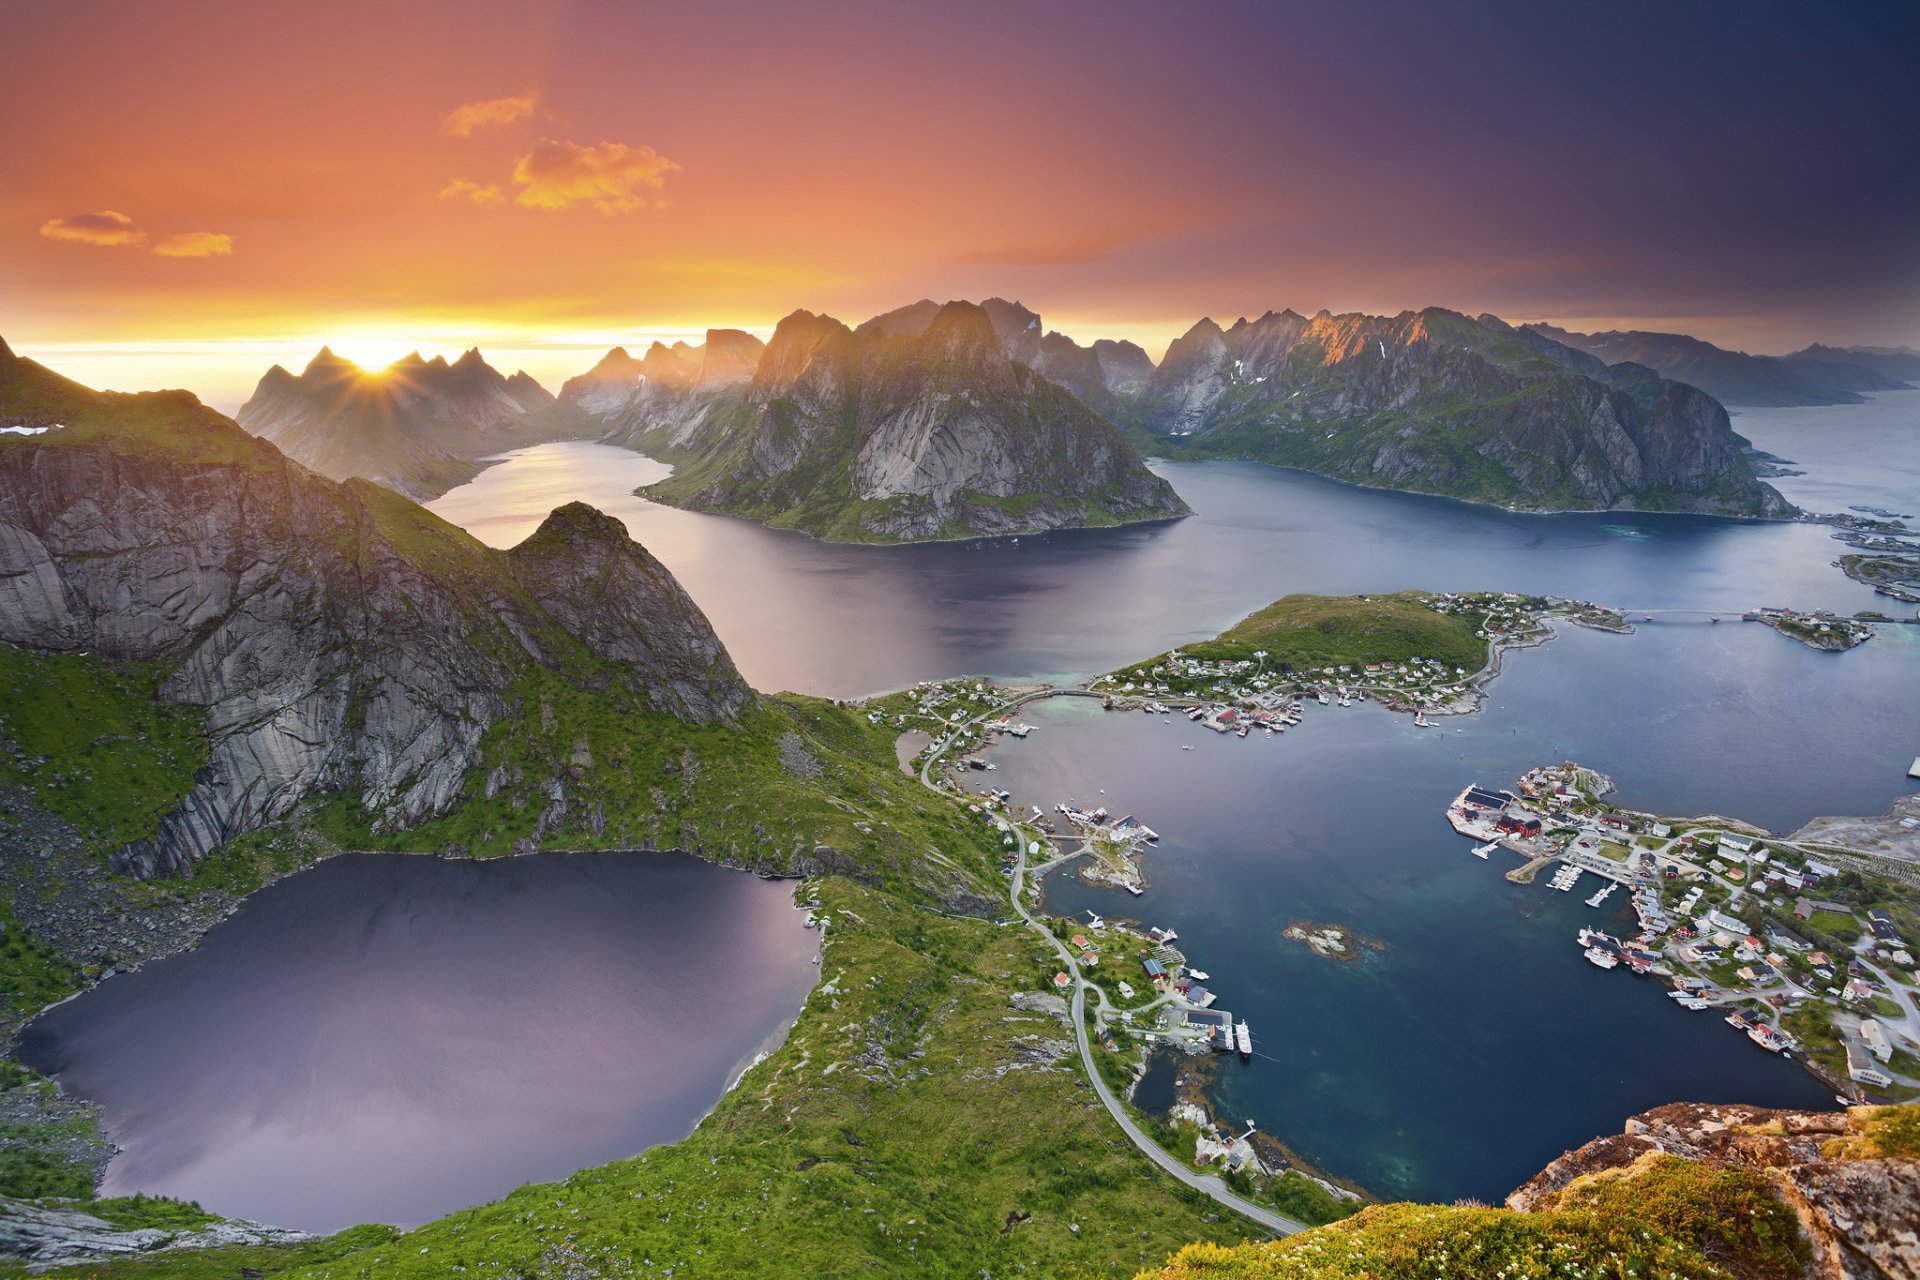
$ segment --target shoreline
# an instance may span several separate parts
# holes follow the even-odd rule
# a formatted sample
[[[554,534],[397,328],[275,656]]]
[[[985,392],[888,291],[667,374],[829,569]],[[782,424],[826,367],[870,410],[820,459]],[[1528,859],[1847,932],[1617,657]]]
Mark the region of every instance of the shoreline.
[[[1625,886],[1641,932],[1629,943],[1598,929],[1581,928],[1576,939],[1589,961],[1604,971],[1624,966],[1636,976],[1654,976],[1685,1009],[1712,1009],[1764,1050],[1786,1056],[1851,1103],[1870,1102],[1869,1087],[1920,1097],[1920,1079],[1911,1063],[1889,1075],[1876,1065],[1920,1050],[1920,981],[1901,942],[1873,903],[1887,901],[1876,889],[1859,904],[1842,889],[1839,904],[1809,898],[1840,873],[1813,853],[1886,879],[1896,855],[1806,842],[1717,814],[1682,819],[1604,803],[1614,786],[1606,776],[1569,761],[1523,773],[1516,791],[1462,790],[1445,814],[1456,835],[1489,842],[1529,860],[1503,878],[1529,885],[1548,864],[1561,864],[1551,888],[1572,893],[1585,874],[1605,882],[1586,905],[1596,907],[1617,888]],[[1903,797],[1880,819],[1815,819],[1881,827],[1920,814],[1920,797]],[[1885,1056],[1862,1048],[1863,1029],[1884,1019]],[[1820,1057],[1837,1053],[1848,1068],[1844,1077]],[[1843,922],[1806,923],[1822,912]]]

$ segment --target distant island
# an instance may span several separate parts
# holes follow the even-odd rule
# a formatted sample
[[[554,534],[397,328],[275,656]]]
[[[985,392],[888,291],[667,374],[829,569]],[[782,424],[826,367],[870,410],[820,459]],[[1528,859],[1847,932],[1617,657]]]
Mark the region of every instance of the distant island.
[[[1755,476],[1722,405],[1704,392],[1638,365],[1611,365],[1531,330],[1515,328],[1496,318],[1429,308],[1390,316],[1272,313],[1225,328],[1205,318],[1174,343],[1146,387],[1121,410],[1142,448],[1174,458],[1246,458],[1301,468],[1363,485],[1431,493],[1535,511],[1633,509],[1784,517],[1795,508]]]
[[[1920,378],[1920,353],[1885,349],[1833,347],[1815,344],[1790,355],[1775,357],[1728,350],[1685,334],[1639,331],[1610,331],[1594,334],[1577,333],[1545,324],[1525,326],[1532,333],[1595,356],[1611,366],[1630,362],[1650,368],[1664,377],[1695,386],[1729,406],[1811,406],[1861,403],[1867,393],[1910,389]]]
[[[737,515],[839,541],[891,542],[1006,535],[1174,518],[1188,511],[1171,486],[1148,470],[1133,446],[1112,422],[1016,357],[1038,353],[1038,317],[1007,332],[1008,305],[992,299],[985,307],[963,301],[890,313],[852,329],[831,317],[799,310],[781,321],[766,347],[738,331],[713,331],[704,350],[655,347],[638,363],[618,351],[562,390],[562,401],[600,418],[608,439],[675,463],[675,475],[644,490],[645,496],[670,504]]]

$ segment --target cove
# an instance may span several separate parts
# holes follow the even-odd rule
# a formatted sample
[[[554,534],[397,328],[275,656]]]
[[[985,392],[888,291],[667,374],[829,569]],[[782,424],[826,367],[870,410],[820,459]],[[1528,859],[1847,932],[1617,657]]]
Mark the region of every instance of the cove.
[[[669,853],[595,853],[464,861],[402,855],[343,854],[262,890],[207,934],[198,949],[113,978],[38,1017],[21,1036],[19,1058],[104,1108],[108,1135],[122,1149],[107,1168],[102,1195],[159,1194],[200,1201],[225,1214],[321,1233],[369,1220],[405,1226],[686,1135],[755,1056],[777,1044],[817,977],[817,942],[785,885]]]

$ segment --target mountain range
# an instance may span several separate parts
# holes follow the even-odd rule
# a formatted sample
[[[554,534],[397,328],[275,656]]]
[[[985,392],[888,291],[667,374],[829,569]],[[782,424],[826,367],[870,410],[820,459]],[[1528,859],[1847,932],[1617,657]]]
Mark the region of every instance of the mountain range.
[[[1271,313],[1224,328],[1204,318],[1173,344],[1145,388],[1124,410],[1143,444],[1173,457],[1246,457],[1307,469],[1356,483],[1441,494],[1531,509],[1664,509],[1779,517],[1792,510],[1776,491],[1754,478],[1724,408],[1709,395],[1636,364],[1611,365],[1529,329],[1517,329],[1496,318],[1432,308],[1391,316]]]
[[[1225,327],[1202,318],[1156,363],[1136,344],[1104,340],[1082,347],[1020,303],[992,297],[980,303],[922,300],[852,325],[802,309],[781,321],[768,343],[741,329],[710,329],[702,345],[653,343],[638,358],[619,346],[551,397],[524,373],[504,378],[473,350],[451,363],[412,356],[374,375],[324,349],[299,376],[272,368],[239,414],[240,423],[333,478],[361,475],[423,500],[471,477],[493,453],[546,440],[589,436],[673,461],[676,474],[646,491],[659,502],[741,516],[835,540],[900,541],[1007,534],[1178,517],[1186,506],[1142,461],[1141,451],[1177,458],[1241,457],[1294,466],[1352,482],[1535,509],[1657,509],[1780,517],[1791,507],[1753,475],[1713,386],[1787,403],[1832,402],[1905,385],[1895,376],[1920,363],[1911,351],[1813,347],[1787,358],[1745,356],[1677,335],[1576,333],[1433,308],[1391,316],[1273,313]]]
[[[471,479],[484,466],[479,460],[509,449],[585,433],[589,424],[524,372],[503,376],[473,348],[451,363],[441,356],[428,361],[415,352],[383,370],[369,371],[323,347],[298,376],[275,364],[236,415],[240,425],[316,471],[336,479],[363,477],[423,501]]]
[[[599,416],[611,440],[673,461],[676,474],[645,491],[649,497],[695,509],[728,512],[842,541],[896,541],[1007,534],[1175,517],[1187,510],[1168,484],[1149,471],[1116,424],[1030,365],[1042,356],[1039,316],[992,298],[986,304],[924,302],[876,317],[853,329],[829,316],[798,310],[781,321],[748,377],[739,376],[749,349],[736,338],[716,361],[717,330],[700,353],[655,347],[638,363],[616,349],[587,375],[563,387],[562,402]]]
[[[1920,354],[1902,349],[1834,348],[1817,344],[1783,357],[1765,356],[1727,350],[1689,335],[1639,331],[1612,331],[1585,335],[1542,323],[1525,326],[1531,332],[1594,356],[1611,366],[1629,361],[1652,369],[1666,377],[1695,386],[1729,406],[1777,407],[1812,406],[1861,403],[1864,393],[1903,390],[1920,381]]]

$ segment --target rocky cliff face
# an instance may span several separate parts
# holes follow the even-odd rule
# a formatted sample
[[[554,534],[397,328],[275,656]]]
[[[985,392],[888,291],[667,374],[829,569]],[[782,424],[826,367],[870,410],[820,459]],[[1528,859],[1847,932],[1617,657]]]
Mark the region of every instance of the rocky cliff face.
[[[1245,456],[1301,467],[1353,481],[1544,509],[1638,507],[1778,515],[1792,510],[1776,492],[1752,478],[1723,408],[1708,396],[1633,365],[1612,367],[1534,333],[1514,330],[1497,319],[1430,309],[1393,316],[1272,313],[1225,328],[1204,319],[1173,344],[1137,403],[1137,420],[1178,452],[1194,456]]]
[[[1831,348],[1811,348],[1787,357],[1760,356],[1727,350],[1688,335],[1640,331],[1612,331],[1587,335],[1539,323],[1526,328],[1558,343],[1586,352],[1611,365],[1631,362],[1651,369],[1664,376],[1699,388],[1728,406],[1809,406],[1860,403],[1865,392],[1905,389],[1906,383],[1876,367],[1873,358],[1857,358]]]
[[[426,500],[472,477],[482,468],[477,460],[504,450],[581,433],[584,421],[522,371],[508,378],[489,366],[476,348],[450,363],[440,356],[427,361],[415,353],[373,374],[323,348],[298,376],[277,365],[268,371],[238,415],[241,426],[271,441],[296,460],[332,478],[366,477],[417,499]]]
[[[1674,1156],[1715,1167],[1755,1171],[1796,1215],[1813,1252],[1806,1274],[1824,1280],[1892,1280],[1920,1275],[1920,1110],[1858,1107],[1846,1112],[1802,1112],[1733,1105],[1673,1104],[1631,1118],[1620,1135],[1598,1139],[1562,1156],[1507,1198],[1509,1208],[1530,1212],[1551,1209],[1576,1185],[1626,1175],[1651,1157]]]
[[[676,475],[648,494],[690,507],[731,512],[837,539],[886,541],[1010,533],[1176,516],[1186,510],[1168,486],[1146,469],[1117,427],[1016,356],[1040,358],[1043,342],[1037,316],[1015,304],[990,299],[989,305],[923,303],[873,319],[854,331],[833,318],[800,311],[782,320],[749,380],[717,388],[638,382],[618,406],[602,412],[612,440],[675,460]]]
[[[667,571],[609,518],[579,505],[560,509],[522,546],[498,553],[393,493],[365,481],[336,483],[313,474],[181,392],[73,404],[61,429],[30,437],[0,437],[0,641],[37,650],[170,663],[161,698],[207,708],[210,755],[185,799],[153,836],[119,852],[117,865],[139,876],[174,874],[239,834],[285,816],[308,794],[347,790],[384,824],[406,827],[447,811],[461,798],[487,728],[510,709],[522,680],[538,668],[640,711],[702,722],[732,718],[751,696],[705,619]]]

